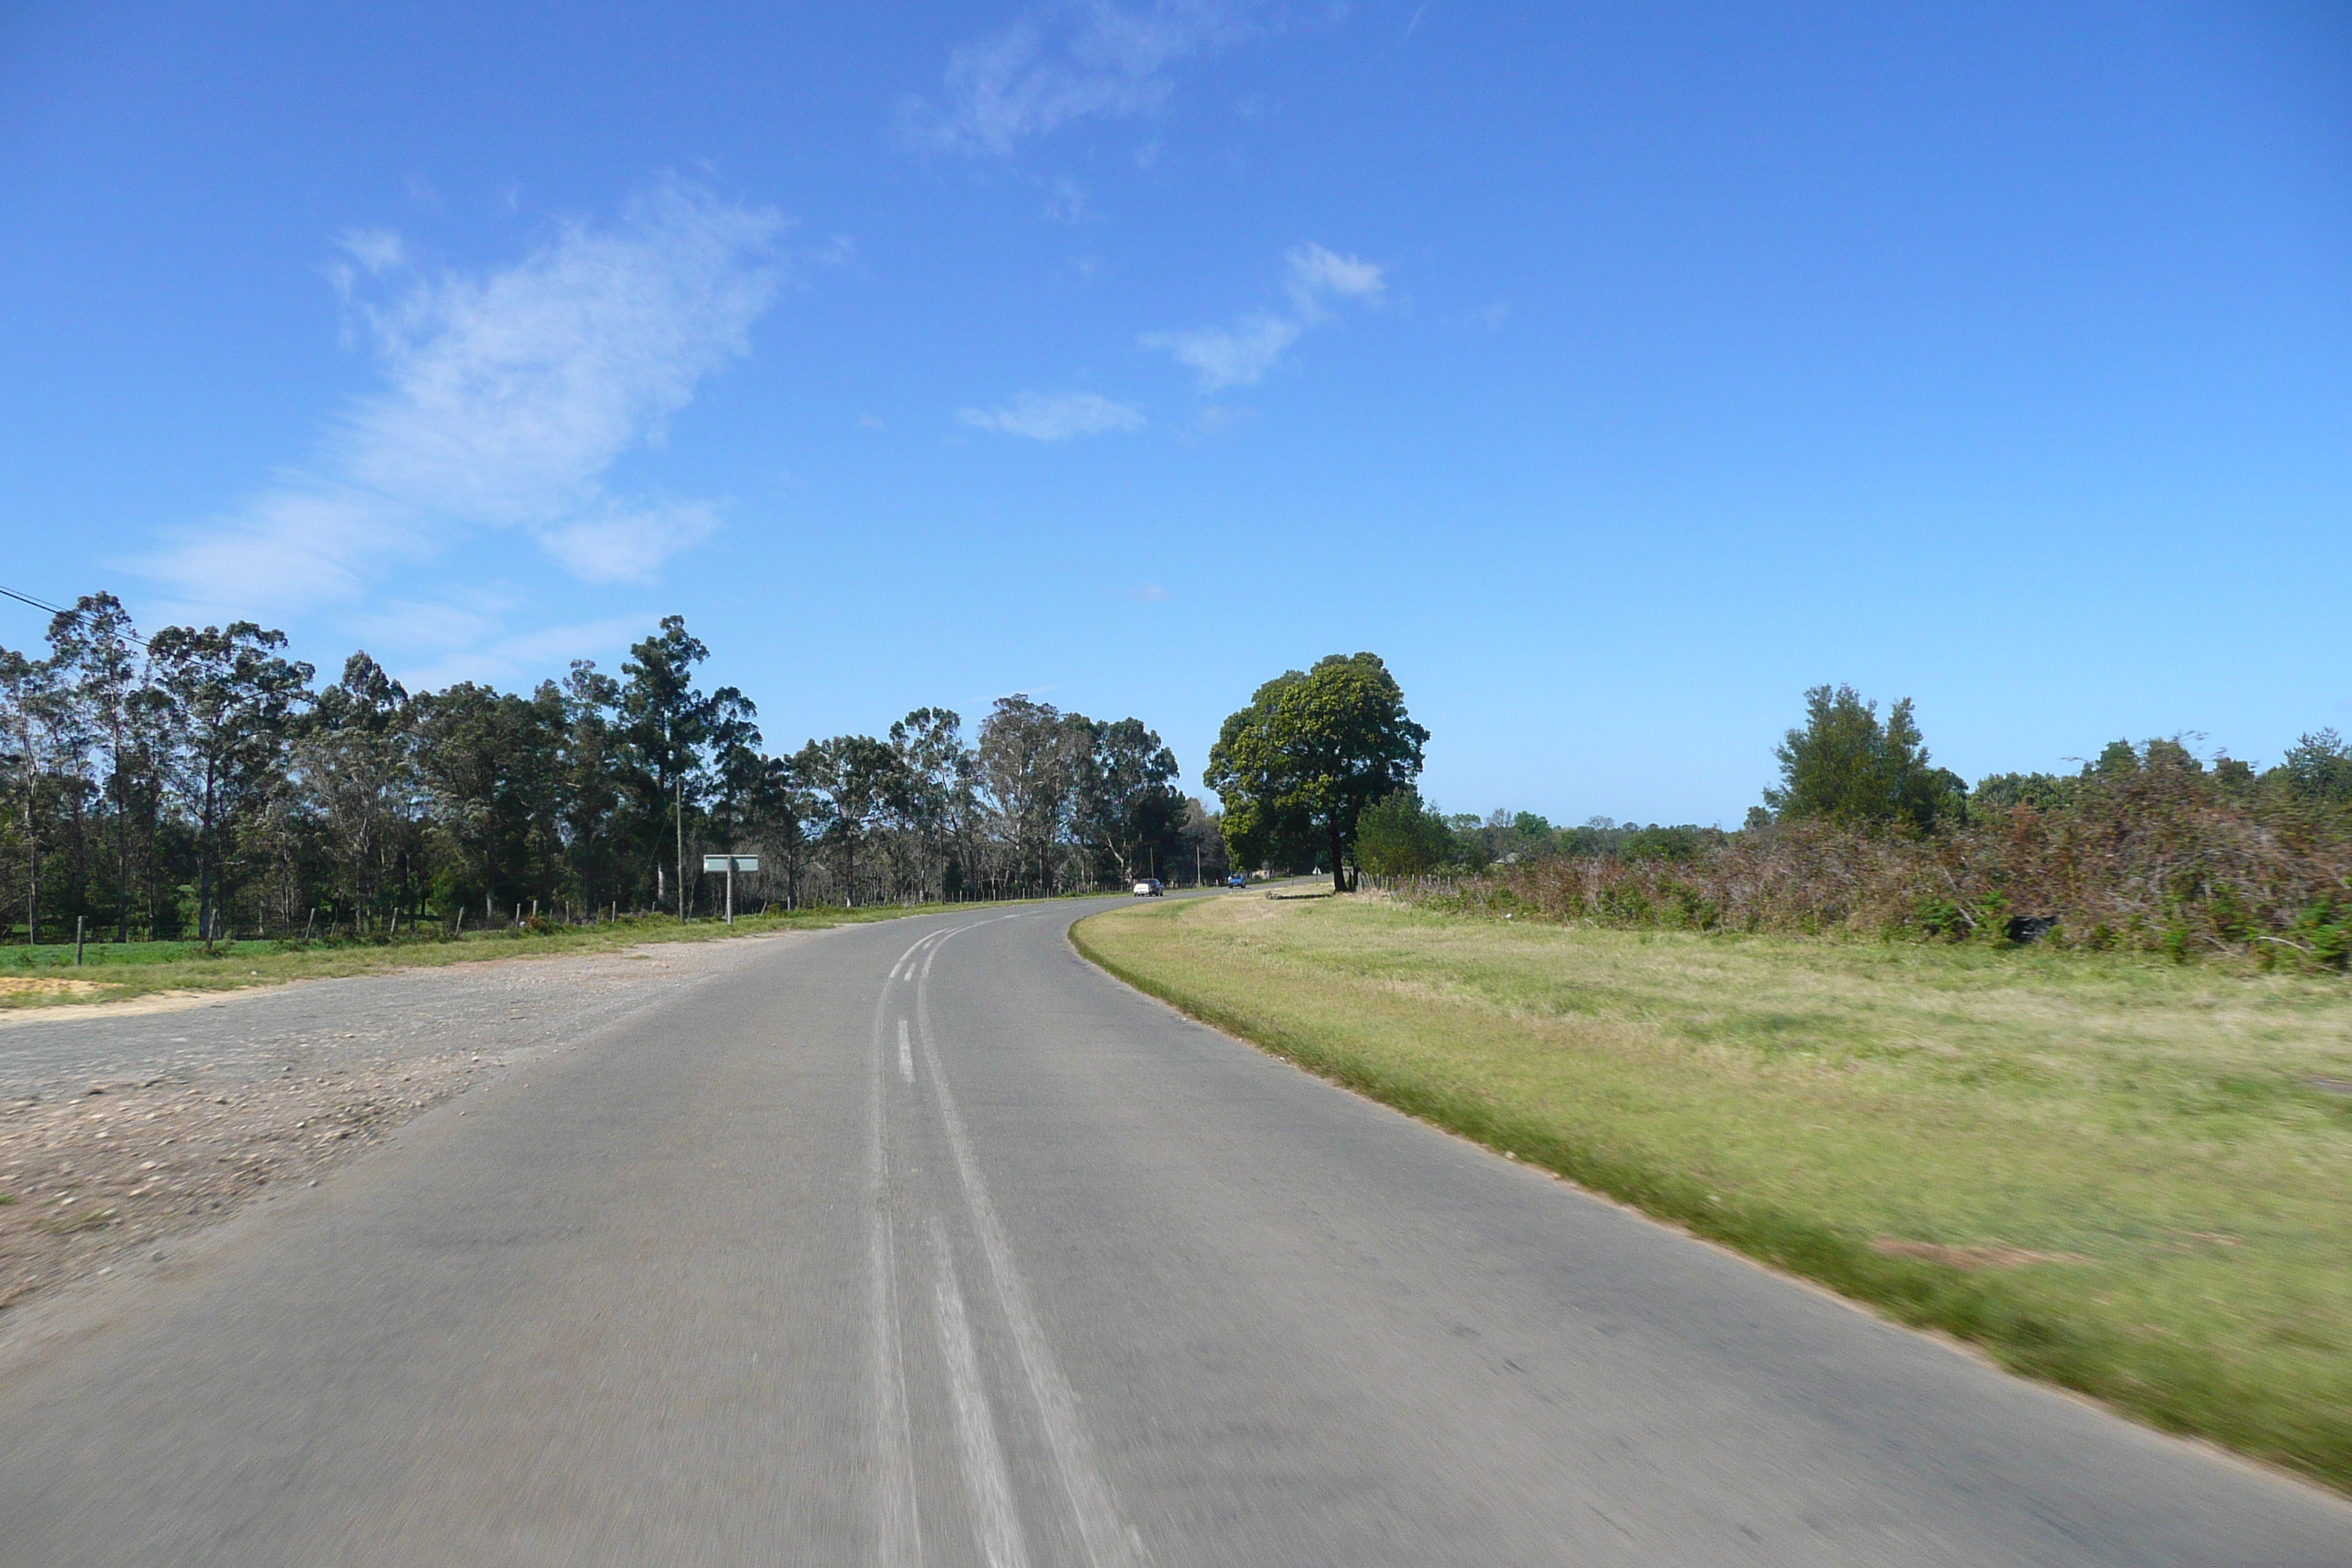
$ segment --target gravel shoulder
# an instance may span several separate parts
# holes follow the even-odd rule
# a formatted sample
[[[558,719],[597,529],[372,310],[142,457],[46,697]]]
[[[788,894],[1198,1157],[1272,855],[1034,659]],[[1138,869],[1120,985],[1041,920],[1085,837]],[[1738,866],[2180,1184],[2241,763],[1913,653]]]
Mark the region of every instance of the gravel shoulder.
[[[0,1319],[66,1285],[151,1257],[227,1217],[272,1185],[312,1184],[425,1110],[472,1089],[491,1090],[501,1079],[691,987],[823,933],[795,932],[719,942],[656,943],[574,956],[515,958],[188,997],[152,997],[92,1008],[11,1015],[0,1027]]]

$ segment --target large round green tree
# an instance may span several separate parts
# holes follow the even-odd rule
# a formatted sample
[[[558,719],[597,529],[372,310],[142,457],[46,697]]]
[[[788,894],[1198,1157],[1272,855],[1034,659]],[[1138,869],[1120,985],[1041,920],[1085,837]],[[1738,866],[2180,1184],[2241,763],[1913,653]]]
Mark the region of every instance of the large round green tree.
[[[1205,780],[1223,798],[1228,857],[1235,866],[1260,865],[1285,844],[1310,838],[1327,851],[1336,889],[1344,890],[1360,815],[1373,802],[1411,784],[1420,772],[1428,731],[1408,716],[1401,689],[1379,656],[1328,656],[1305,673],[1291,670],[1260,687],[1248,707],[1228,717],[1211,752]]]

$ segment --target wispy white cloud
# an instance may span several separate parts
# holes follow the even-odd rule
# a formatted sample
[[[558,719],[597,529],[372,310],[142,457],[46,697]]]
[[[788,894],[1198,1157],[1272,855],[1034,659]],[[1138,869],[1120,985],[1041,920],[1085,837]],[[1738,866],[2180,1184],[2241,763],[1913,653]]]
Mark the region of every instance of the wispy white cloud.
[[[353,301],[385,375],[383,388],[355,402],[334,422],[314,465],[282,474],[234,513],[182,531],[142,564],[192,602],[285,605],[354,595],[389,563],[427,556],[473,527],[524,528],[573,574],[596,583],[641,579],[718,525],[709,502],[646,500],[608,493],[604,475],[627,450],[663,440],[667,421],[688,405],[701,380],[749,350],[749,330],[777,293],[779,214],[724,203],[703,188],[670,180],[637,199],[612,228],[569,222],[536,252],[501,271],[419,275],[397,233],[355,228],[342,236],[335,281],[350,296],[368,275],[391,297]]]
[[[545,678],[549,672],[582,657],[608,658],[646,635],[655,617],[650,611],[638,614],[539,628],[520,635],[496,636],[494,621],[486,623],[487,637],[465,639],[466,646],[448,647],[421,662],[401,664],[397,676],[412,690],[434,689],[465,679],[510,686]]]
[[[1195,372],[1199,389],[1205,395],[1231,385],[1255,385],[1294,345],[1306,330],[1333,318],[1328,300],[1343,300],[1368,302],[1378,300],[1385,290],[1384,270],[1375,264],[1309,243],[1293,248],[1286,256],[1286,285],[1292,305],[1287,314],[1261,311],[1240,316],[1231,325],[1147,333],[1139,340],[1145,348],[1165,352]]]
[[[1289,288],[1302,312],[1318,309],[1323,298],[1333,296],[1361,300],[1376,300],[1385,289],[1381,268],[1351,256],[1341,256],[1311,242],[1293,248],[1286,256]]]
[[[396,230],[381,227],[356,226],[346,229],[338,240],[339,247],[371,275],[380,275],[405,265],[407,254],[404,239]]]
[[[1147,423],[1138,409],[1087,391],[1046,395],[1024,391],[1007,405],[992,409],[965,407],[957,412],[958,422],[975,428],[1051,443],[1076,437],[1136,430]]]
[[[904,122],[910,140],[926,149],[1005,155],[1024,138],[1047,134],[1072,121],[1097,116],[1129,117],[1159,110],[1172,93],[1172,69],[1185,60],[1223,49],[1257,31],[1275,12],[1258,0],[1159,0],[1129,7],[1104,0],[1067,0],[1034,8],[1008,28],[953,50],[946,70],[944,108],[917,99],[907,103]]]
[[[716,510],[705,501],[613,503],[602,514],[574,518],[537,531],[541,546],[582,580],[600,584],[646,581],[666,561],[716,531],[720,524]]]
[[[1140,340],[1143,347],[1168,352],[1180,363],[1196,371],[1200,390],[1207,394],[1227,386],[1255,384],[1301,335],[1306,323],[1300,320],[1261,313],[1239,318],[1232,326],[1147,333]]]

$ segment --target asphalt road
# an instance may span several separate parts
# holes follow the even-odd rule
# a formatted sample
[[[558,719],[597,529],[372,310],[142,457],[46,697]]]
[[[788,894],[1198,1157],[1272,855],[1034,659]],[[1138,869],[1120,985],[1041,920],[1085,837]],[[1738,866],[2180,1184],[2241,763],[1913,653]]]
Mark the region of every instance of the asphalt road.
[[[762,955],[425,1115],[319,1187],[273,1200],[147,1277],[114,1281],[0,1365],[0,1562],[8,1564],[1938,1564],[2352,1563],[2352,1510],[2313,1490],[2129,1426],[1317,1082],[1127,992],[1076,958],[1062,932],[1082,909],[1060,905],[845,929]]]

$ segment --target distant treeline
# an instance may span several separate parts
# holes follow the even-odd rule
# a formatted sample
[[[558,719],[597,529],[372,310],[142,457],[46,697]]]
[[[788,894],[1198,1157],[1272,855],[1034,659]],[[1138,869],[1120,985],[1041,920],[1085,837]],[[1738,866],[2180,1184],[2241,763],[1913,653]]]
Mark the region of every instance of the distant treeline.
[[[841,735],[770,755],[751,701],[732,686],[704,691],[695,682],[709,650],[674,616],[634,647],[616,678],[583,660],[525,695],[469,682],[412,694],[364,653],[352,654],[333,684],[316,686],[313,666],[287,658],[285,636],[243,621],[224,628],[166,627],[142,640],[117,598],[100,593],[53,618],[45,653],[0,655],[0,929],[58,941],[81,922],[111,938],[357,933],[653,910],[709,910],[718,884],[699,872],[705,851],[760,853],[762,870],[736,879],[739,906],[1065,892],[1147,874],[1223,873],[1217,824],[1175,788],[1177,760],[1139,720],[1096,721],[1016,695],[998,700],[969,742],[954,711],[919,708],[878,735]]]
[[[2304,734],[2279,764],[2260,772],[2235,758],[2201,759],[2178,739],[2112,742],[2075,773],[2001,773],[1969,787],[1931,762],[1906,701],[1885,719],[1849,688],[1809,692],[1807,721],[1779,748],[1781,780],[1736,833],[1693,826],[1642,827],[1602,820],[1561,830],[1529,814],[1447,818],[1402,791],[1368,807],[1360,823],[1356,857],[1365,870],[1434,894],[1564,919],[1626,925],[2011,942],[2249,955],[2263,963],[2343,968],[2352,954],[2352,749],[2332,729]]]

